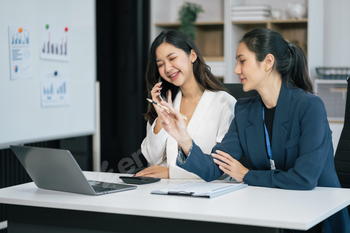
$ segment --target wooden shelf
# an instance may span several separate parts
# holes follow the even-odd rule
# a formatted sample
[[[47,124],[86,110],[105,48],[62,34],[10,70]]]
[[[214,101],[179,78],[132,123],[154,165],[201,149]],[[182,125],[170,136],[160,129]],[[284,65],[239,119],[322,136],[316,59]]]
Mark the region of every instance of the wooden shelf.
[[[267,24],[267,21],[231,21],[232,24],[245,24],[243,25],[248,24]]]
[[[203,58],[206,62],[211,61],[224,61],[224,57],[222,56],[203,56]]]
[[[194,25],[199,26],[222,26],[224,25],[224,21],[209,21],[207,22],[195,22]],[[174,22],[172,23],[156,23],[155,26],[162,27],[178,27],[180,26],[180,22]]]
[[[242,29],[246,32],[256,28],[262,27],[272,29],[280,33],[286,40],[290,42],[299,45],[307,54],[307,35],[308,21],[307,17],[302,19],[291,19],[275,20],[251,21],[232,21],[231,23],[236,26]]]
[[[224,21],[207,21],[205,22],[195,22],[196,30],[197,36],[196,34],[195,42],[202,56],[209,58],[210,59],[205,61],[223,61],[224,51],[223,52],[224,42],[223,44],[224,37],[223,33],[224,29]],[[171,29],[175,29],[177,30],[180,26],[180,22],[175,22],[173,23],[156,23],[155,26],[158,27],[166,29],[164,30]]]
[[[344,121],[342,120],[330,120],[327,122],[331,123],[342,124],[344,124]]]
[[[258,28],[268,28],[277,31],[289,42],[300,46],[306,53],[308,61],[310,75],[312,80],[317,77],[315,67],[322,66],[323,58],[323,40],[319,39],[320,34],[322,34],[322,26],[324,23],[324,11],[313,11],[307,18],[297,19],[287,18],[288,8],[286,4],[280,4],[280,0],[264,0],[260,3],[269,5],[273,8],[275,7],[280,8],[283,18],[278,20],[269,18],[261,21],[258,20],[250,21],[242,19],[246,21],[239,21],[232,19],[232,7],[236,5],[249,5],[253,2],[249,0],[242,0],[238,1],[234,0],[190,0],[190,2],[195,2],[203,6],[205,12],[201,13],[194,24],[197,35],[196,34],[195,42],[200,52],[207,62],[211,62],[215,64],[222,63],[224,68],[224,76],[221,71],[217,73],[224,77],[225,82],[239,82],[238,76],[234,74],[234,69],[236,62],[235,56],[238,43],[246,32]],[[161,31],[172,29],[178,30],[180,27],[179,15],[173,10],[178,8],[182,5],[183,1],[175,0],[151,0],[151,29],[152,41]],[[306,5],[308,10],[313,9],[323,9],[324,5],[323,1],[315,0],[292,0]]]
[[[276,20],[271,20],[253,21],[232,21],[232,24],[266,24],[271,23],[275,24],[292,23],[307,23],[308,21],[308,19],[306,18],[302,19],[294,19]]]
[[[302,18],[304,19],[293,19],[277,20],[270,20],[266,22],[270,23],[307,23],[308,21],[308,19],[306,18]]]

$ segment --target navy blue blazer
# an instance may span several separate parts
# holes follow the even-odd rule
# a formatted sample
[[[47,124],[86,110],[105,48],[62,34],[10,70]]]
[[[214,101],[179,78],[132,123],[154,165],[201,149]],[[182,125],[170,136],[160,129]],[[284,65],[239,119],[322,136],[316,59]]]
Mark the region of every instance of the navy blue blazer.
[[[317,96],[299,88],[289,87],[283,83],[282,84],[274,116],[271,145],[272,149],[272,155],[276,165],[276,170],[271,170],[266,148],[262,112],[263,103],[260,95],[251,98],[239,99],[235,106],[235,116],[226,135],[221,142],[214,147],[212,151],[220,150],[229,154],[238,161],[244,153],[252,168],[244,177],[243,181],[249,185],[298,190],[310,190],[317,186],[328,187],[341,187],[334,166],[332,135],[327,118],[325,107],[321,99]],[[194,141],[193,145],[187,158],[180,152],[177,161],[177,165],[196,174],[206,181],[211,181],[220,177],[223,173],[214,162],[211,155],[204,154]],[[348,212],[346,208],[331,217],[331,224],[327,219],[325,223],[325,232],[350,232],[350,224]]]

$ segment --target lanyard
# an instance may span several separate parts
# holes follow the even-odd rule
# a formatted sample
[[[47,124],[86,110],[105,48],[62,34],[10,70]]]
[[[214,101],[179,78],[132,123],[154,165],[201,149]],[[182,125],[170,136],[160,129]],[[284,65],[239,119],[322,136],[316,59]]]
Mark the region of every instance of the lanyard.
[[[275,170],[276,168],[275,163],[272,156],[272,152],[270,140],[269,136],[265,122],[264,110],[264,106],[262,109],[262,113],[264,126],[265,135],[267,151],[269,157],[271,168],[271,170]]]

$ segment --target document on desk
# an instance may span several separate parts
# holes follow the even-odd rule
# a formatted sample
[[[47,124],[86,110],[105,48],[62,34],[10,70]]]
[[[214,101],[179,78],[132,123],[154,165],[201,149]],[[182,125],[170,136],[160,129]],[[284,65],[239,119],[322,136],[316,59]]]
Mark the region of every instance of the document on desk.
[[[227,193],[247,187],[247,184],[241,183],[230,183],[224,182],[226,183],[208,182],[187,182],[182,184],[169,187],[157,190],[151,192],[152,194],[175,195],[179,195],[196,197],[200,197],[213,198]]]

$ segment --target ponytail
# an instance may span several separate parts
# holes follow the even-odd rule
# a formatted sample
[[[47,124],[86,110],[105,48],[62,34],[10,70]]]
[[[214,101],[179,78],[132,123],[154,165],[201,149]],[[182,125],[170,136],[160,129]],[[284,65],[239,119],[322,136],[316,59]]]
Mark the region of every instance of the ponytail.
[[[285,76],[284,80],[285,78],[286,83],[289,83],[306,91],[313,93],[313,86],[310,77],[309,78],[308,67],[306,57],[304,51],[297,45],[290,43],[288,43],[287,47],[291,55],[290,64],[289,74]]]

